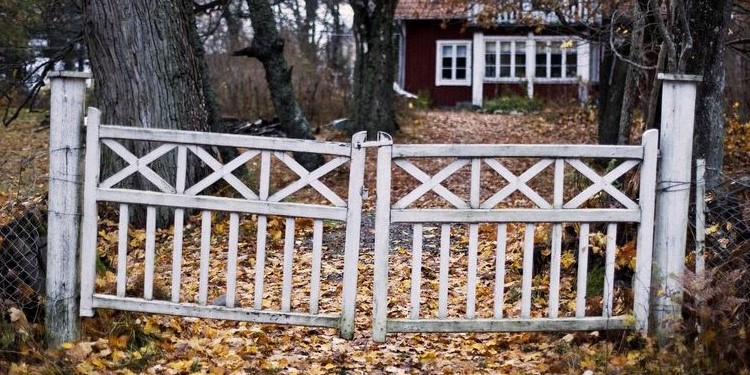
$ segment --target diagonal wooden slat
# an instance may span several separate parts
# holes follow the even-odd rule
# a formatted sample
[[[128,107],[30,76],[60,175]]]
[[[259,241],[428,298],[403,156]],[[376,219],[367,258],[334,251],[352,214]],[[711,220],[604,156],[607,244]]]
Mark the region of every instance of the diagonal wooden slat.
[[[312,187],[327,199],[335,206],[340,207],[346,207],[346,202],[318,179],[347,162],[350,159],[346,157],[336,157],[322,166],[311,172],[295,161],[291,155],[281,152],[275,152],[274,155],[286,165],[290,169],[298,175],[300,179],[283,188],[267,199],[271,202],[278,202],[291,195],[308,185]]]
[[[399,159],[394,161],[398,166],[422,183],[421,185],[403,197],[393,205],[393,208],[405,208],[431,190],[453,205],[457,208],[469,208],[469,204],[446,188],[440,184],[454,173],[469,163],[472,159],[459,159],[450,164],[433,176],[431,176],[424,172],[415,165],[409,161],[404,159]]]
[[[161,191],[167,193],[174,193],[175,189],[165,180],[151,169],[148,165],[178,146],[174,144],[164,144],[151,151],[143,157],[138,158],[120,143],[112,140],[102,140],[102,142],[125,161],[129,164],[129,165],[100,183],[100,188],[109,188],[120,182],[137,171],[146,178]]]
[[[493,208],[499,203],[516,191],[520,192],[530,199],[540,208],[552,208],[552,205],[526,184],[529,181],[555,161],[552,159],[543,159],[538,162],[519,176],[517,176],[495,159],[484,159],[485,163],[503,177],[509,183],[505,187],[486,200],[480,207],[483,208]]]
[[[240,180],[232,174],[232,171],[252,158],[260,152],[253,150],[247,151],[236,158],[229,163],[225,165],[218,161],[204,149],[198,146],[187,147],[214,171],[214,172],[185,191],[185,195],[195,195],[212,184],[220,178],[222,178],[246,199],[251,200],[257,200],[259,197]]]
[[[605,175],[601,176],[587,165],[578,159],[566,159],[566,162],[594,183],[585,189],[563,206],[566,208],[577,208],[599,192],[604,191],[628,209],[638,209],[639,205],[628,197],[621,191],[613,186],[612,183],[639,164],[641,161],[633,160],[625,161],[617,167]]]

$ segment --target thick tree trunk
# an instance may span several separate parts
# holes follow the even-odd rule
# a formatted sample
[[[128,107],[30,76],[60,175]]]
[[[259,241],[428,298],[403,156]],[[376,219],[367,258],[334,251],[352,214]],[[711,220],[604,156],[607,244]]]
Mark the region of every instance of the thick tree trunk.
[[[724,112],[724,99],[725,77],[724,57],[727,28],[731,18],[732,0],[695,0],[691,3],[690,16],[691,31],[695,40],[692,58],[688,62],[686,72],[703,76],[703,80],[699,87],[695,118],[694,158],[706,158],[706,185],[709,190],[721,184],[721,170],[723,162],[723,142],[725,117]]]
[[[356,62],[354,76],[354,85],[351,109],[351,132],[366,130],[370,138],[376,137],[378,131],[393,132],[396,128],[393,104],[394,96],[392,87],[394,79],[393,22],[397,0],[372,1],[368,0],[350,0],[354,13],[353,27],[356,45]]]
[[[246,0],[249,7],[254,36],[253,41],[250,47],[235,52],[233,55],[254,57],[258,59],[264,67],[267,81],[272,101],[283,130],[289,137],[301,139],[315,139],[307,120],[302,112],[294,95],[290,69],[283,54],[284,46],[284,41],[279,33],[270,3],[266,0]],[[294,157],[308,169],[313,169],[321,164],[322,160],[319,155],[311,154],[301,154]]]
[[[196,35],[192,12],[192,2],[187,0],[174,0],[154,2],[146,0],[90,0],[85,3],[85,34],[96,85],[96,95],[105,123],[148,128],[163,128],[206,131],[210,130],[210,115],[205,93],[206,83],[202,74],[202,63],[194,48]],[[175,181],[176,157],[166,155],[149,166],[167,181]],[[190,163],[186,181],[190,185],[202,174],[200,163]],[[145,179],[137,177],[126,180],[132,187],[147,190],[153,187]],[[103,168],[103,177],[122,166],[118,158],[110,158]],[[152,149],[152,145],[140,142],[130,146],[136,155],[143,155]],[[161,225],[168,221],[170,215],[165,211],[160,211],[158,221]],[[137,215],[134,219],[136,223],[143,222],[143,215]]]

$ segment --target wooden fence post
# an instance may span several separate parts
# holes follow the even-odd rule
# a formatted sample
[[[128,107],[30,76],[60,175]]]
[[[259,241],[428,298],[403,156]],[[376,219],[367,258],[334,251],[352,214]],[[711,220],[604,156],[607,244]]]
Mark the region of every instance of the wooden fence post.
[[[696,88],[702,77],[692,75],[660,74],[657,78],[663,81],[663,88],[660,138],[660,156],[658,167],[654,241],[654,266],[652,270],[652,318],[651,325],[662,343],[669,338],[675,325],[681,318],[682,289],[680,285],[685,266],[686,243],[691,180],[691,169]]]
[[[47,246],[45,338],[48,347],[57,347],[64,342],[76,340],[80,335],[78,303],[78,260],[77,255],[80,230],[80,191],[83,179],[81,167],[83,113],[86,79],[90,78],[90,73],[72,72],[54,72],[49,75],[51,84],[49,159],[48,238]]]

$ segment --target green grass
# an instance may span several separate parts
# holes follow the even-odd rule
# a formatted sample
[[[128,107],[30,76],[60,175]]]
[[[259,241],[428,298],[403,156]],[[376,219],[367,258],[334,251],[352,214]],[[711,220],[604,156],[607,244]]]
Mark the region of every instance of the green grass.
[[[484,109],[489,112],[501,111],[504,112],[509,112],[513,111],[525,113],[536,112],[541,111],[543,107],[540,101],[521,96],[504,96],[489,100],[484,103]]]

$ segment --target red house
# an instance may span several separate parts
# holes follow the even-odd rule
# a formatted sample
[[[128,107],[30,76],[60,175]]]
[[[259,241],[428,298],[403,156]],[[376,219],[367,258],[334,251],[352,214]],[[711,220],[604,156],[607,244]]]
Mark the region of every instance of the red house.
[[[463,104],[482,105],[483,101],[499,96],[522,95],[559,100],[586,100],[590,86],[598,80],[599,49],[588,41],[571,34],[571,25],[581,25],[585,22],[596,22],[596,16],[589,16],[583,1],[572,0],[565,10],[567,27],[563,27],[554,12],[536,8],[533,0],[518,0],[517,5],[498,12],[469,2],[456,6],[457,0],[400,0],[395,14],[399,28],[399,69],[396,77],[400,86],[412,93],[428,92],[435,106],[452,106]]]

